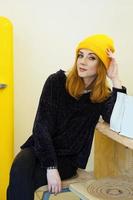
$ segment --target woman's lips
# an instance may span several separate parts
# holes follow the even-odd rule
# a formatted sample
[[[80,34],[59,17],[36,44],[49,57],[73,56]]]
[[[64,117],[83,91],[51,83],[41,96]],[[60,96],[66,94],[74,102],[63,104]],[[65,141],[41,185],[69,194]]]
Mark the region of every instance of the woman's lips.
[[[87,71],[87,69],[81,68],[78,69],[82,72],[85,71]]]

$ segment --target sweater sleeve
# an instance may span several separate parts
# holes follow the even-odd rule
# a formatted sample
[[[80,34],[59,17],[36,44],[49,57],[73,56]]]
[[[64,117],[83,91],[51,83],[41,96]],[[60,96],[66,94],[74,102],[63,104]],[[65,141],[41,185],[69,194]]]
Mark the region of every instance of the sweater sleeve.
[[[112,91],[111,94],[108,99],[103,102],[101,111],[101,115],[104,121],[108,123],[110,123],[111,113],[112,115],[113,108],[115,104],[117,96],[117,92],[121,92],[127,94],[127,90],[126,87],[122,86],[121,90],[120,88],[118,88],[112,87]]]
[[[55,150],[53,145],[52,138],[52,137],[54,134],[56,126],[56,120],[57,106],[56,101],[55,103],[56,98],[54,90],[53,74],[51,74],[47,79],[44,84],[40,98],[38,107],[36,115],[33,126],[33,131],[32,129],[34,141],[34,148],[33,146],[36,155],[40,161],[41,165],[42,168],[46,168],[50,166],[57,166],[57,159]]]

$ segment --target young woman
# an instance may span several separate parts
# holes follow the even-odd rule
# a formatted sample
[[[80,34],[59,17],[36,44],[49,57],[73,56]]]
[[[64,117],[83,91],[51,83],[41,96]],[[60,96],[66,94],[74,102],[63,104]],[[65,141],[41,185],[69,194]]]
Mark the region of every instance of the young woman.
[[[7,192],[7,200],[33,200],[35,190],[41,186],[48,184],[48,190],[55,194],[61,191],[61,180],[69,178],[76,174],[76,170],[79,168],[85,169],[90,153],[94,134],[94,130],[100,116],[108,123],[110,123],[110,118],[117,96],[117,92],[121,92],[126,93],[126,88],[122,86],[119,77],[117,64],[113,53],[115,50],[113,41],[109,36],[102,34],[95,34],[84,39],[77,45],[75,61],[73,67],[65,71],[61,69],[56,72],[51,74],[47,79],[42,90],[31,136],[27,140],[21,147],[21,151],[16,156],[12,164],[10,172],[10,180]],[[109,87],[107,81],[107,76],[112,82],[112,91]]]

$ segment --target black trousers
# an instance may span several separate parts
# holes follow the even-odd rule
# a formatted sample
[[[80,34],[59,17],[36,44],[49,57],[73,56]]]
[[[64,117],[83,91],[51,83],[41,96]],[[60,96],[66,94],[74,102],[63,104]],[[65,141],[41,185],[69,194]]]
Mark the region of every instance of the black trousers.
[[[20,151],[16,156],[12,164],[10,171],[10,175],[9,184],[7,190],[7,200],[34,200],[34,193],[36,189],[43,185],[47,185],[46,169],[42,169],[40,166],[40,162],[39,161],[35,155],[34,150],[31,148],[25,148]],[[72,176],[77,174],[77,167],[72,164],[70,159],[67,157],[59,156],[57,157],[58,161],[58,170],[62,181],[63,180],[72,177]]]

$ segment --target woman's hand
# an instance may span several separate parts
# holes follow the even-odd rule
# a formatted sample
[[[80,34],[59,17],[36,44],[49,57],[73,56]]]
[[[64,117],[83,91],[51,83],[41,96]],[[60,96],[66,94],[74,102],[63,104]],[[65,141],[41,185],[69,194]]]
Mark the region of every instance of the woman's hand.
[[[106,49],[108,50],[106,51],[108,56],[111,60],[109,66],[108,70],[107,68],[107,73],[108,79],[109,77],[112,81],[113,87],[118,88],[122,88],[122,85],[120,79],[119,81],[118,69],[118,65],[116,61],[115,57],[113,53],[110,49]]]
[[[47,174],[48,188],[48,189],[50,193],[52,189],[52,193],[55,193],[55,195],[59,192],[61,191],[61,179],[59,173],[57,169],[47,169]]]
[[[106,51],[108,56],[111,60],[109,66],[109,68],[107,70],[107,75],[111,80],[114,79],[118,79],[118,64],[116,62],[115,56],[114,55],[110,49],[106,49],[108,50]]]

